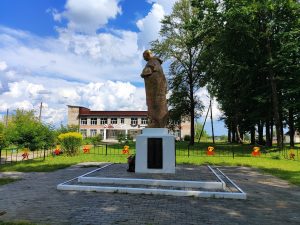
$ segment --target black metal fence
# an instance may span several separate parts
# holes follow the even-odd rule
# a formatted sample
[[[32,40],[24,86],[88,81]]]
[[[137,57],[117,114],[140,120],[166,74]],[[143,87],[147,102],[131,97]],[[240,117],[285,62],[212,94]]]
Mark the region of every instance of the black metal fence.
[[[295,148],[291,149],[287,147],[281,148],[268,148],[261,146],[239,145],[222,144],[220,143],[214,145],[206,143],[198,144],[191,146],[186,143],[178,142],[176,144],[176,157],[232,157],[233,159],[237,157],[264,157],[276,159],[299,160],[300,162],[300,148]],[[56,154],[55,150],[46,150],[30,151],[22,149],[12,148],[8,149],[0,149],[0,165],[11,163],[9,164],[36,159],[44,159],[49,156],[52,156]],[[103,144],[95,146],[91,145],[85,145],[80,148],[80,154],[90,154],[108,156],[122,156],[131,155],[136,153],[135,144],[133,142],[129,144]]]
[[[283,148],[259,146],[241,145],[220,144],[212,145],[205,144],[197,145],[197,144],[192,146],[184,146],[176,145],[176,156],[191,157],[233,157],[231,158],[240,157],[263,157],[277,159],[300,160],[300,149],[298,148],[283,147]]]
[[[233,157],[231,158],[240,157],[264,157],[268,158],[279,159],[300,160],[300,149],[296,148],[290,149],[289,147],[279,148],[270,148],[262,146],[239,145],[221,144],[212,145],[206,144],[196,144],[192,146],[188,145],[189,144],[184,145],[179,142],[176,145],[176,157]],[[112,144],[113,145],[104,144],[93,147],[91,147],[89,152],[90,154],[118,156],[129,154],[127,155],[136,154],[135,144],[128,145],[126,149],[126,145]]]
[[[0,149],[0,165],[2,164],[6,164],[10,163],[10,164],[24,161],[28,160],[39,159],[44,159],[53,153],[53,150],[45,150],[47,149],[41,150],[31,151],[22,149],[14,148],[9,148],[7,149]]]

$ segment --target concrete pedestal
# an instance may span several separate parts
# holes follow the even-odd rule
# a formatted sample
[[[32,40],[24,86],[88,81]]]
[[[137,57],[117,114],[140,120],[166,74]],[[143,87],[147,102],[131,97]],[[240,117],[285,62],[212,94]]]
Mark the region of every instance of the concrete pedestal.
[[[175,173],[175,136],[168,134],[168,129],[164,128],[143,128],[143,134],[136,136],[136,148],[135,171],[137,173]],[[158,156],[156,160],[162,160],[162,163],[155,163],[155,157],[150,160],[150,167],[149,164],[149,154],[154,154],[148,152],[157,150],[154,148],[159,148],[160,143],[162,143],[162,155]],[[159,149],[157,153],[153,153],[156,154],[161,154]],[[149,149],[148,150],[149,146],[155,149]],[[150,143],[154,140],[154,144]],[[152,168],[154,167],[161,167],[159,168]]]

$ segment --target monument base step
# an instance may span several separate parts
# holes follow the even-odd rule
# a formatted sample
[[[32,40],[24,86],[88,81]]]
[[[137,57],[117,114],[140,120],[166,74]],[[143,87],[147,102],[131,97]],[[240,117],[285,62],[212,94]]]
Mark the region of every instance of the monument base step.
[[[96,192],[115,193],[160,195],[183,196],[187,196],[213,198],[246,199],[246,194],[221,171],[208,166],[209,171],[215,176],[215,181],[197,181],[185,180],[155,179],[133,178],[111,177],[104,177],[94,176],[100,174],[109,168],[119,165],[113,164],[109,164],[107,165],[60,184],[57,187],[58,190],[71,191],[85,191]]]

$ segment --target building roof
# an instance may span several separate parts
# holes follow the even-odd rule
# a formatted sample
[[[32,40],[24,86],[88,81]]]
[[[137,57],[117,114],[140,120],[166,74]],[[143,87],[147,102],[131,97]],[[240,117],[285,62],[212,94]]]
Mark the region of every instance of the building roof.
[[[82,116],[92,116],[90,115],[99,116],[144,116],[146,117],[148,113],[147,111],[93,111],[87,108],[83,107],[79,107],[79,115]]]

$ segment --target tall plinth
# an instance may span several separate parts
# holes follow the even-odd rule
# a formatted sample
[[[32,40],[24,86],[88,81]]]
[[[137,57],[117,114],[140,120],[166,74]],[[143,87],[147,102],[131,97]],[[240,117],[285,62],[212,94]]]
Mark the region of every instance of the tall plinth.
[[[136,137],[136,148],[135,171],[137,173],[175,173],[175,136],[168,134],[168,129],[164,128],[144,128],[142,134]]]

